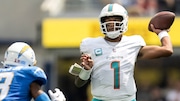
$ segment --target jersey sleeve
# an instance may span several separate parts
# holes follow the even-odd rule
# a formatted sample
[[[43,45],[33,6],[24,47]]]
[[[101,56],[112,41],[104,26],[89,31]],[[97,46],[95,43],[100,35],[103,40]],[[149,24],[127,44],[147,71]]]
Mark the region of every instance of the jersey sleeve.
[[[144,40],[140,35],[139,38],[139,42],[141,46],[145,46],[146,44]]]
[[[134,39],[131,39],[135,41],[133,42],[138,46],[145,46],[146,44],[142,36],[138,35],[135,35],[131,37]]]
[[[88,48],[89,38],[86,38],[82,40],[80,46],[80,53],[88,53],[89,48],[88,50]]]
[[[32,69],[32,76],[34,77],[34,81],[38,82],[41,86],[42,85],[46,84],[47,80],[47,77],[45,73],[42,69],[38,67],[34,67],[34,69]]]

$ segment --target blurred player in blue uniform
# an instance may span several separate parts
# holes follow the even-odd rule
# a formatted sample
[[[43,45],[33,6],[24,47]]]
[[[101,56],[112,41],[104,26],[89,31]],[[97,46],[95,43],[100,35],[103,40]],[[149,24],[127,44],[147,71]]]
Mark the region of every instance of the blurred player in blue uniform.
[[[62,92],[57,88],[54,90],[57,92],[53,93],[50,89],[49,91],[49,94],[51,98],[51,100],[50,99],[49,97],[41,88],[42,85],[46,84],[47,80],[47,78],[45,72],[40,68],[36,66],[36,61],[35,54],[32,48],[27,44],[23,42],[15,42],[6,50],[3,63],[3,67],[1,68],[0,69],[0,101],[31,101],[32,98],[36,101],[65,101],[65,98]]]

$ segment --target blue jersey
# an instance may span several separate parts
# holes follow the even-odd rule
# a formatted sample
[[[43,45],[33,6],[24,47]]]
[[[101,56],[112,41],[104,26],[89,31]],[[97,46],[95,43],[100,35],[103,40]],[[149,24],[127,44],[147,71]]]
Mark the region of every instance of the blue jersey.
[[[44,72],[41,68],[35,66],[29,67],[15,66],[17,67],[1,68],[0,69],[0,101],[30,101],[32,98],[30,91],[30,85],[33,81],[37,81],[38,83],[42,84],[42,85],[46,83],[47,79],[47,78]]]

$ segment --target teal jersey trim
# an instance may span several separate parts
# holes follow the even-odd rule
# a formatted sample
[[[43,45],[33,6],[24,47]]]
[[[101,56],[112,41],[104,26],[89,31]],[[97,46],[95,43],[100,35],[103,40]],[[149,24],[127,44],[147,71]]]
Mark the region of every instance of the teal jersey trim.
[[[102,100],[98,100],[100,99],[93,98],[92,101],[104,101]],[[134,100],[130,100],[132,101],[136,101],[136,99],[132,99]]]

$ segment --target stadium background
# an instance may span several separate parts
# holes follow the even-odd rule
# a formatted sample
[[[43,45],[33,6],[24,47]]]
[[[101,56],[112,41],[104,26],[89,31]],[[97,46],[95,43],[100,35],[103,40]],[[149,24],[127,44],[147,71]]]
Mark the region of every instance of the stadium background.
[[[38,66],[42,67],[45,71],[48,77],[48,84],[43,87],[46,91],[49,89],[54,89],[54,87],[59,87],[64,93],[68,101],[86,101],[91,98],[89,87],[89,84],[82,88],[75,87],[74,82],[74,77],[68,73],[69,67],[76,62],[79,63],[80,54],[79,53],[79,44],[82,39],[86,37],[94,37],[102,35],[99,28],[98,16],[102,8],[105,4],[112,0],[45,0],[1,0],[0,3],[0,48],[1,46],[0,57],[3,61],[4,52],[8,45],[15,41],[24,41],[30,44],[33,48],[36,54],[38,62]],[[179,60],[180,58],[180,39],[179,41],[180,33],[179,35],[180,29],[179,30],[180,22],[179,13],[177,9],[175,12],[177,16],[169,34],[170,34],[172,41],[174,49],[174,53],[171,57],[152,60],[148,61],[144,60],[138,60],[135,70],[135,76],[137,84],[138,90],[137,97],[138,101],[150,101],[153,93],[153,89],[159,88],[161,93],[165,98],[167,90],[170,88],[178,81],[180,80],[180,68],[179,70],[180,64]],[[160,44],[158,39],[155,34],[149,32],[147,28],[148,22],[153,14],[159,10],[155,9],[157,10],[153,13],[145,14],[137,14],[130,12],[129,23],[129,29],[126,35],[138,34],[142,36],[148,44]],[[164,1],[162,0],[156,0],[159,1]]]

